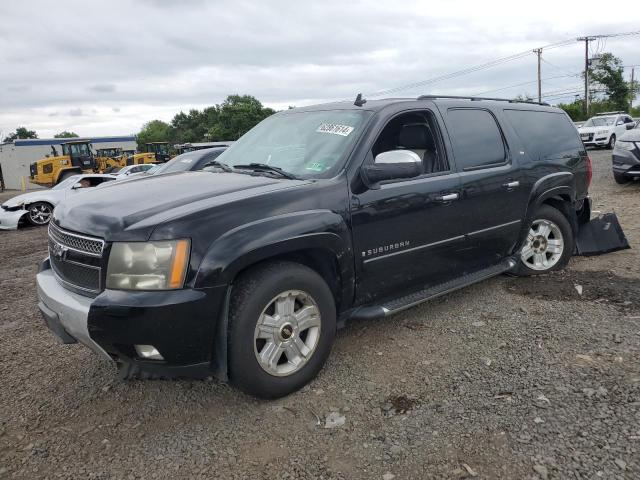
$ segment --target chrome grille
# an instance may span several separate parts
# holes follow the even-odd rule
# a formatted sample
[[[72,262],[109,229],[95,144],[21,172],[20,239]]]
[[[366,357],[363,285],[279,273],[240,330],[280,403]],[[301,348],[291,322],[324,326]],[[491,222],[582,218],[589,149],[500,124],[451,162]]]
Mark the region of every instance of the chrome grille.
[[[104,246],[104,241],[100,239],[84,236],[66,231],[57,226],[53,222],[49,222],[49,237],[56,242],[68,248],[94,256],[100,257],[102,254]]]
[[[50,222],[49,229],[49,249],[50,261],[53,271],[61,282],[70,289],[85,294],[98,294],[101,290],[101,276],[102,253],[104,246],[104,240],[85,236],[64,230]]]

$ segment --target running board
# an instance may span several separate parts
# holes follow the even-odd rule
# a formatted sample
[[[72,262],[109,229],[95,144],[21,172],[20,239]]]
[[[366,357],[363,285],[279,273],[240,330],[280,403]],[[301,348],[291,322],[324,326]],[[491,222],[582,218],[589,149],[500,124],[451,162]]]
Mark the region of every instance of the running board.
[[[349,316],[349,320],[371,319],[389,316],[438,297],[478,282],[504,273],[514,268],[518,264],[514,258],[509,258],[494,266],[455,279],[448,282],[394,299],[390,300],[378,305],[373,305],[361,307],[357,309]]]

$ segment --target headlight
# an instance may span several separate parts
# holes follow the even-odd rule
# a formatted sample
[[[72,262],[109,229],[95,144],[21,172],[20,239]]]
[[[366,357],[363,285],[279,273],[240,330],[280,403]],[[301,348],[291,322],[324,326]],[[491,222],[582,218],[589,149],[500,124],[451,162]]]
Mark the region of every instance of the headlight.
[[[138,242],[117,242],[112,245],[108,263],[106,285],[107,289],[132,290],[165,290],[183,288],[190,251],[190,241],[185,239],[172,241]]]
[[[609,133],[609,131],[607,130],[601,130],[596,132],[596,135],[605,135]]]
[[[628,151],[634,150],[635,146],[634,142],[628,141],[620,141],[616,142],[615,147],[616,149],[625,150],[630,150]]]

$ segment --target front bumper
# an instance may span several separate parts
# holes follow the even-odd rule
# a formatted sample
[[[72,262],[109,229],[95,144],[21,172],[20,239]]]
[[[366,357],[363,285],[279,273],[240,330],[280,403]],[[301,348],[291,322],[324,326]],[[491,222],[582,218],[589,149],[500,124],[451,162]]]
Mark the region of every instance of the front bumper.
[[[5,210],[0,208],[0,230],[13,230],[17,229],[19,224],[22,217],[28,213],[28,211],[23,209],[10,211]]]
[[[138,370],[151,372],[162,375],[201,376],[213,375],[224,379],[226,375],[226,352],[216,352],[214,346],[217,333],[226,332],[226,328],[221,330],[218,319],[224,318],[227,287],[223,286],[207,289],[185,289],[172,291],[140,292],[106,290],[94,298],[82,296],[65,289],[57,280],[47,259],[43,263],[37,276],[38,293],[40,300],[39,308],[49,329],[65,343],[80,342],[104,358],[121,363],[134,364]],[[153,345],[165,360],[150,360],[139,357],[134,345]]]
[[[594,139],[589,141],[583,141],[584,146],[593,146],[591,147],[600,146],[607,146],[609,143],[609,137],[598,137]]]
[[[615,149],[612,156],[612,168],[613,172],[619,174],[631,177],[640,177],[640,150],[637,148],[633,150],[627,150]]]

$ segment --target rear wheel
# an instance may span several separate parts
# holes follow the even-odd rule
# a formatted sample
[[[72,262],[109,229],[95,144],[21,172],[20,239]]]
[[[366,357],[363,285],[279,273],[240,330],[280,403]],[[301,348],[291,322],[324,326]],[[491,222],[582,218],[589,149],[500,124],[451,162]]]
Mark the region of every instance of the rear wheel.
[[[40,226],[47,225],[50,221],[53,210],[53,206],[51,204],[44,202],[37,202],[30,205],[27,210],[28,210],[27,216],[29,223],[35,226]]]
[[[247,393],[264,398],[279,398],[302,387],[317,375],[329,354],[336,330],[336,311],[333,295],[322,277],[306,266],[290,262],[280,261],[258,267],[247,272],[234,284],[230,308],[229,361],[229,374],[231,383]]]
[[[617,184],[625,184],[629,182],[630,180],[630,178],[622,174],[617,173],[613,173],[614,179]]]
[[[567,218],[558,210],[548,205],[542,205],[538,210],[532,222],[524,244],[520,252],[520,263],[515,273],[524,276],[546,273],[565,267],[573,253],[574,247],[574,241],[573,232]]]
[[[612,134],[609,141],[607,146],[608,146],[609,149],[614,149],[616,141],[616,137],[615,134]]]

